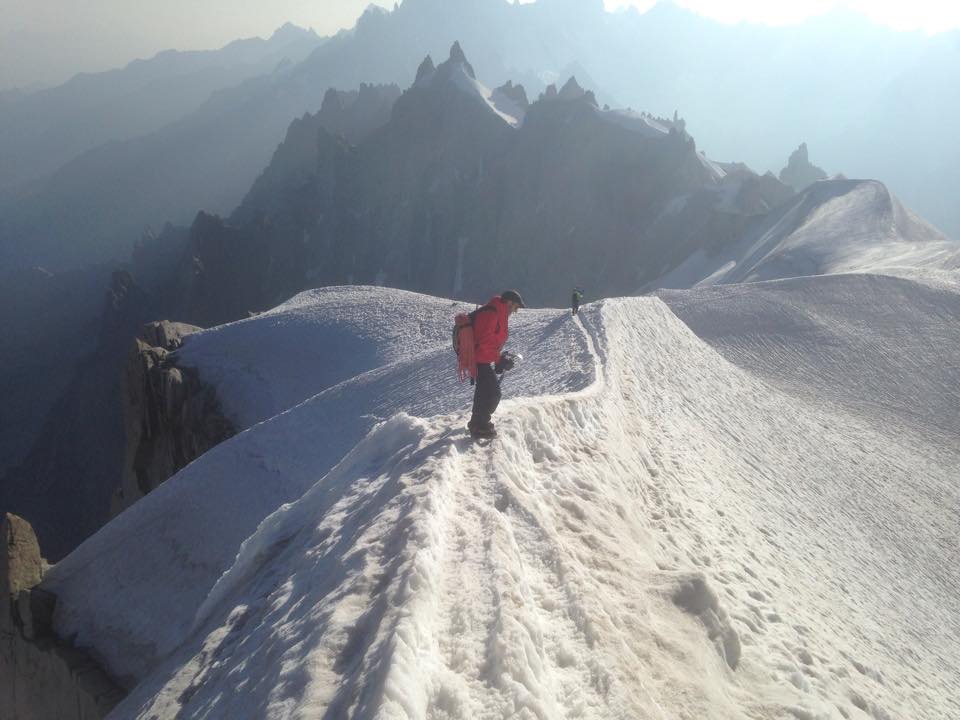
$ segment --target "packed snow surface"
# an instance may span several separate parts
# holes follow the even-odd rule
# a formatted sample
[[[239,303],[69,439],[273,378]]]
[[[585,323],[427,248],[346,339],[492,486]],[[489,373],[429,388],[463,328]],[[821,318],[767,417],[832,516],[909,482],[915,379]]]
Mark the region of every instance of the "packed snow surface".
[[[558,310],[522,310],[512,321],[509,346],[527,359],[504,379],[496,442],[475,444],[464,431],[471,389],[455,382],[448,332],[459,305],[410,293],[370,288],[336,288],[302,294],[274,312],[192,337],[183,352],[248,429],[207,453],[116,519],[50,571],[45,586],[60,595],[56,629],[93,649],[133,689],[111,718],[690,718],[960,718],[960,570],[955,562],[960,528],[960,446],[952,403],[960,380],[960,293],[949,274],[937,281],[849,276],[757,285],[753,316],[746,295],[693,293],[606,301],[583,307],[578,319]],[[340,341],[357,345],[339,360],[335,348]],[[867,392],[883,407],[871,413]],[[902,362],[910,369],[884,380]]]

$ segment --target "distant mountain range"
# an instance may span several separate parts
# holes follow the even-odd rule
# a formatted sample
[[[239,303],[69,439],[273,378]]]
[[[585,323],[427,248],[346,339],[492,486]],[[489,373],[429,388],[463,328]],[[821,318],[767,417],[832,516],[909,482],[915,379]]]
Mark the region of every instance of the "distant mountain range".
[[[415,83],[395,102],[389,122],[351,143],[321,128],[318,116],[294,122],[273,161],[232,216],[225,220],[205,213],[193,225],[181,265],[166,288],[170,316],[206,326],[275,305],[304,287],[357,283],[389,285],[432,294],[480,299],[493,287],[521,286],[529,302],[549,306],[564,305],[571,286],[583,285],[593,297],[632,294],[642,290],[926,264],[949,267],[960,254],[960,247],[910,212],[878,181],[819,180],[800,194],[770,174],[760,176],[740,164],[713,163],[698,151],[682,120],[599,108],[595,97],[571,78],[559,91],[552,85],[532,104],[522,85],[507,84],[491,91],[480,82],[458,43],[446,61],[437,67],[429,56],[422,62]],[[818,177],[817,170],[799,150],[791,165],[796,176]]]
[[[722,25],[664,2],[647,12],[605,13],[602,2],[551,0],[517,6],[500,0],[406,0],[390,12],[372,5],[353,29],[323,41],[288,28],[266,54],[270,62],[286,56],[290,61],[242,82],[219,75],[205,87],[218,89],[203,102],[199,88],[186,100],[174,101],[163,84],[179,84],[168,71],[152,88],[141,81],[133,94],[99,101],[86,114],[100,121],[48,125],[55,116],[74,117],[96,93],[80,93],[70,85],[21,100],[38,131],[21,125],[0,132],[23,150],[19,176],[44,177],[28,186],[10,187],[0,205],[0,258],[8,265],[43,264],[53,270],[106,259],[125,259],[144,227],[189,222],[199,209],[224,214],[233,209],[267,161],[291,119],[316,110],[329,87],[356,88],[363,82],[407,85],[424,53],[440,56],[459,38],[484,80],[494,88],[512,79],[534,94],[573,75],[604,104],[669,115],[677,108],[710,157],[746,162],[760,172],[780,169],[788,152],[805,140],[827,172],[879,179],[948,234],[960,237],[960,215],[947,189],[960,183],[954,129],[960,120],[960,101],[943,92],[960,68],[955,33],[929,38],[917,33],[897,33],[852,14],[835,12],[788,28]],[[79,142],[41,162],[39,148],[60,145],[75,134],[70,125],[102,128],[100,135]],[[114,117],[140,117],[139,131],[111,131]],[[46,110],[31,99],[62,96],[65,110]],[[108,75],[74,79],[73,84],[112,84]],[[166,111],[140,111],[160,104]]]
[[[172,50],[162,52],[148,60],[135,60],[124,68],[95,74],[79,74],[63,85],[34,92],[10,91],[0,95],[0,191],[48,176],[81,154],[105,143],[120,142],[152,133],[197,109],[216,91],[274,71],[279,64],[299,62],[323,41],[316,34],[288,24],[278,30],[268,39],[254,38],[234,41],[220,50],[183,52]]]

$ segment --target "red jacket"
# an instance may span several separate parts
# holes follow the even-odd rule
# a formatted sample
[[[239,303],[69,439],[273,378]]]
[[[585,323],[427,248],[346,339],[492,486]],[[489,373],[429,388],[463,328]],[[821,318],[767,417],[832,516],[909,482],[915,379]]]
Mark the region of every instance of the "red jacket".
[[[508,320],[509,312],[507,303],[503,302],[499,296],[495,296],[483,307],[492,306],[494,311],[482,309],[476,313],[473,323],[473,327],[475,350],[475,360],[477,364],[493,363],[499,360],[502,348],[508,339]]]

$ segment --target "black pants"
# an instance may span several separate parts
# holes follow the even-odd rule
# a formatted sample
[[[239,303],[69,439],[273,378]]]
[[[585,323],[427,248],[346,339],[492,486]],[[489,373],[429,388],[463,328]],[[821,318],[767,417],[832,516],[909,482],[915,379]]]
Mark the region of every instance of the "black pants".
[[[477,374],[470,427],[485,427],[490,424],[492,415],[496,410],[501,398],[500,382],[491,364],[481,364],[477,365]]]

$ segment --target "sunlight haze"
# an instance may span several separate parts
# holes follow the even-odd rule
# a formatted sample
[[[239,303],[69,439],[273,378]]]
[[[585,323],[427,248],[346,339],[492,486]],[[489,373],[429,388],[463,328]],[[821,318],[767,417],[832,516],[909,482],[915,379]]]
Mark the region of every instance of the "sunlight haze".
[[[287,21],[315,31],[325,36],[353,25],[370,0],[281,0],[271,3],[243,0],[236,2],[214,0],[201,4],[172,0],[161,7],[127,3],[116,0],[98,0],[80,5],[70,2],[27,3],[23,0],[0,1],[0,16],[5,19],[0,31],[0,89],[60,84],[79,72],[97,72],[120,67],[137,58],[148,58],[165,49],[192,50],[219,48],[237,38],[268,36]],[[728,24],[745,21],[778,25],[796,23],[842,4],[897,29],[939,32],[960,26],[960,4],[926,0],[912,2],[864,0],[796,0],[771,3],[763,0],[676,0],[679,5]],[[631,5],[644,12],[654,4],[649,0],[604,0],[609,11]],[[373,4],[393,6],[385,0]]]
[[[751,22],[775,25],[784,25],[799,22],[837,7],[845,7],[865,15],[877,22],[901,30],[922,30],[932,34],[960,27],[960,4],[942,2],[938,0],[919,0],[915,2],[904,2],[900,0],[848,0],[841,2],[834,0],[799,0],[772,2],[765,0],[675,0],[676,4],[708,17],[727,23]],[[649,0],[605,0],[606,7],[610,10],[630,6],[645,11],[656,3]]]

